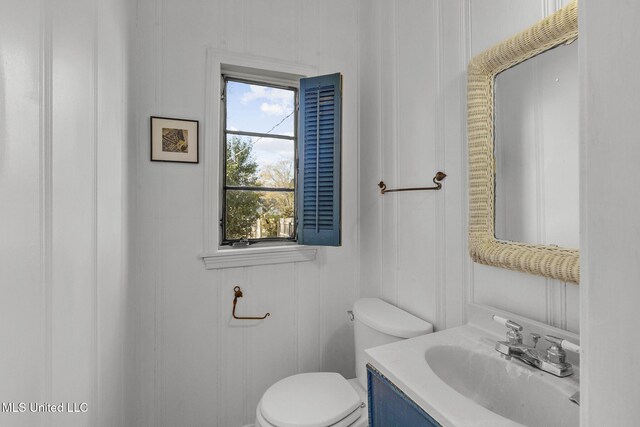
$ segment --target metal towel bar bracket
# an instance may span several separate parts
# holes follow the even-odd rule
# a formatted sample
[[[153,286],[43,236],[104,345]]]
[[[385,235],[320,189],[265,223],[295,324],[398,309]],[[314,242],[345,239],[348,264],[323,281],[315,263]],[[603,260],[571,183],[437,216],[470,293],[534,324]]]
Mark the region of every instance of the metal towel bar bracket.
[[[433,187],[418,187],[412,188],[390,189],[386,189],[386,184],[381,180],[378,185],[380,188],[381,195],[390,192],[414,191],[433,190],[440,190],[442,187],[441,181],[447,176],[444,172],[438,171],[433,179],[433,183],[437,185]]]
[[[236,316],[235,312],[238,298],[244,297],[240,287],[239,286],[235,286],[233,290],[235,295],[233,301],[232,317],[235,319],[244,320],[262,320],[271,315],[267,312],[264,316],[260,317],[254,317]]]

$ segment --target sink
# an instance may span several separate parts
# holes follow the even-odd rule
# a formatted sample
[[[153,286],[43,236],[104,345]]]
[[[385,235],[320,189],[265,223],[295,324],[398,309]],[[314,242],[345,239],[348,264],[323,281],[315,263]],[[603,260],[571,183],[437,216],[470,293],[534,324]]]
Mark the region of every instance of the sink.
[[[564,427],[579,426],[579,407],[567,398],[573,390],[569,387],[562,387],[563,381],[512,360],[507,361],[495,352],[487,354],[485,349],[472,349],[457,345],[438,345],[428,349],[425,355],[427,363],[434,373],[445,383],[459,393],[493,412],[527,426],[560,426]]]
[[[366,350],[367,362],[378,371],[443,427],[540,427],[578,427],[580,407],[569,399],[579,390],[579,360],[572,354],[567,355],[568,361],[574,365],[574,375],[560,378],[534,368],[515,358],[507,360],[494,349],[496,341],[504,339],[504,327],[491,320],[494,313],[509,318],[524,326],[526,336],[531,332],[562,337],[573,342],[579,342],[579,336],[541,323],[481,306],[469,305],[469,324],[430,334],[377,347]],[[545,346],[539,344],[539,349],[543,350]]]

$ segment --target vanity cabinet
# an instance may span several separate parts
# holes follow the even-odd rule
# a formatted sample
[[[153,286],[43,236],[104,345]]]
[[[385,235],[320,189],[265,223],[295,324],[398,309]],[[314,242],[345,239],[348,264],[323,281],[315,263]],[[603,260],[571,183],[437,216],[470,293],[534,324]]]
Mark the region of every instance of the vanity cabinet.
[[[369,410],[369,427],[404,427],[408,426],[417,427],[441,427],[432,417],[416,404],[397,387],[383,375],[370,365],[367,365],[368,396]]]

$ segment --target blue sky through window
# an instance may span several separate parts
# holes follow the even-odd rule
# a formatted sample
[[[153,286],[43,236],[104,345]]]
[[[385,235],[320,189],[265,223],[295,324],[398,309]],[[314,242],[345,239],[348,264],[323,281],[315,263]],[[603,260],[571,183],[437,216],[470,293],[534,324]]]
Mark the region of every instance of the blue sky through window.
[[[232,81],[228,81],[226,94],[227,110],[227,130],[231,130],[264,133],[279,135],[293,136],[295,122],[294,118],[295,98],[295,91]],[[260,138],[243,136],[242,138],[249,138],[254,143],[252,152],[261,169],[268,165],[284,160],[294,162],[294,142],[290,140],[264,137]]]

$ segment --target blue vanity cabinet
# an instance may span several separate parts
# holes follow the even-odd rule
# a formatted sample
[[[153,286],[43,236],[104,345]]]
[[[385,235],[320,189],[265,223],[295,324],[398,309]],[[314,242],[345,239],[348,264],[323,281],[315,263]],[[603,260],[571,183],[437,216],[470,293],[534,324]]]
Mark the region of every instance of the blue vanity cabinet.
[[[367,369],[369,412],[369,427],[442,427],[432,417],[416,404],[397,387],[373,367],[368,364]]]

